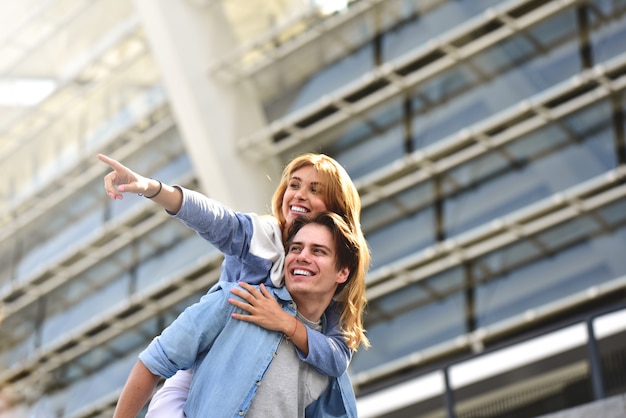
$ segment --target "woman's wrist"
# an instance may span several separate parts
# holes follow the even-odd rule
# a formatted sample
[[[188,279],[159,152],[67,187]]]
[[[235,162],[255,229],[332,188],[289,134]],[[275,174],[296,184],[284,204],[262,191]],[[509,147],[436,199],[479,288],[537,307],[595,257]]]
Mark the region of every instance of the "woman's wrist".
[[[155,197],[160,194],[163,188],[163,183],[159,180],[149,179],[149,184],[147,188],[145,193],[139,193],[138,195],[144,197],[148,199],[151,199]],[[150,183],[152,183],[155,181],[159,184],[152,188]]]
[[[299,322],[297,318],[293,317],[292,317],[294,321],[294,325],[288,330],[288,333],[285,333],[285,334],[289,340],[290,339],[296,334],[298,328],[298,324]]]

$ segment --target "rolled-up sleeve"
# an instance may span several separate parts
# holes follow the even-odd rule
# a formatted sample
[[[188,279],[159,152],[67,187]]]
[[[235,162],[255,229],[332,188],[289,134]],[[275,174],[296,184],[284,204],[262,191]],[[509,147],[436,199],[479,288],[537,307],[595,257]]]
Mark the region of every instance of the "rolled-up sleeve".
[[[179,369],[179,367],[169,359],[162,347],[159,339],[157,336],[146,349],[139,354],[139,358],[152,373],[167,378],[169,378],[175,374]]]

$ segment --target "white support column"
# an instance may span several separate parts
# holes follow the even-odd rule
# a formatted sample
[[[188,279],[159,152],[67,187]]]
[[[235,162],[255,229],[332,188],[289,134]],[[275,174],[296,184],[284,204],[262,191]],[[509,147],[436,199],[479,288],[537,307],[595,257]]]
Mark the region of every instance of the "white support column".
[[[174,115],[196,172],[203,192],[239,211],[254,211],[260,213],[269,213],[271,195],[277,184],[281,167],[275,160],[252,163],[237,153],[235,143],[240,138],[261,128],[265,122],[259,102],[251,91],[245,87],[244,83],[228,84],[210,76],[208,70],[210,63],[236,48],[236,41],[231,27],[223,12],[220,2],[181,0],[134,0],[139,15],[152,51],[159,66]]]

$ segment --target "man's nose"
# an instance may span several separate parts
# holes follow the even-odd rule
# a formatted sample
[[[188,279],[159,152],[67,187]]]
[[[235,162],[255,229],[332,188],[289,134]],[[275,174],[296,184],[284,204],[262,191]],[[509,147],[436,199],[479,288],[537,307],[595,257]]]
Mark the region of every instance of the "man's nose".
[[[309,263],[310,252],[306,249],[304,249],[298,253],[296,259],[296,260],[300,262]]]

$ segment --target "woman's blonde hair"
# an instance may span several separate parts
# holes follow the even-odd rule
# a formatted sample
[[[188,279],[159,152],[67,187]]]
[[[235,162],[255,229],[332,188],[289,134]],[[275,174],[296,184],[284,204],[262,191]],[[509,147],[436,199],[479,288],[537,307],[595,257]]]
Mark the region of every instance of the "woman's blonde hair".
[[[305,167],[313,167],[320,176],[321,184],[321,194],[328,210],[341,216],[348,225],[358,242],[359,255],[357,265],[348,284],[336,295],[336,299],[342,303],[341,324],[348,347],[355,350],[361,345],[367,348],[370,344],[365,334],[362,319],[366,304],[365,289],[365,277],[370,265],[370,251],[362,231],[360,223],[361,202],[357,189],[345,169],[334,159],[324,154],[308,153],[296,157],[284,168],[280,182],[272,198],[272,211],[284,231],[286,220],[282,211],[283,198],[293,172]]]

